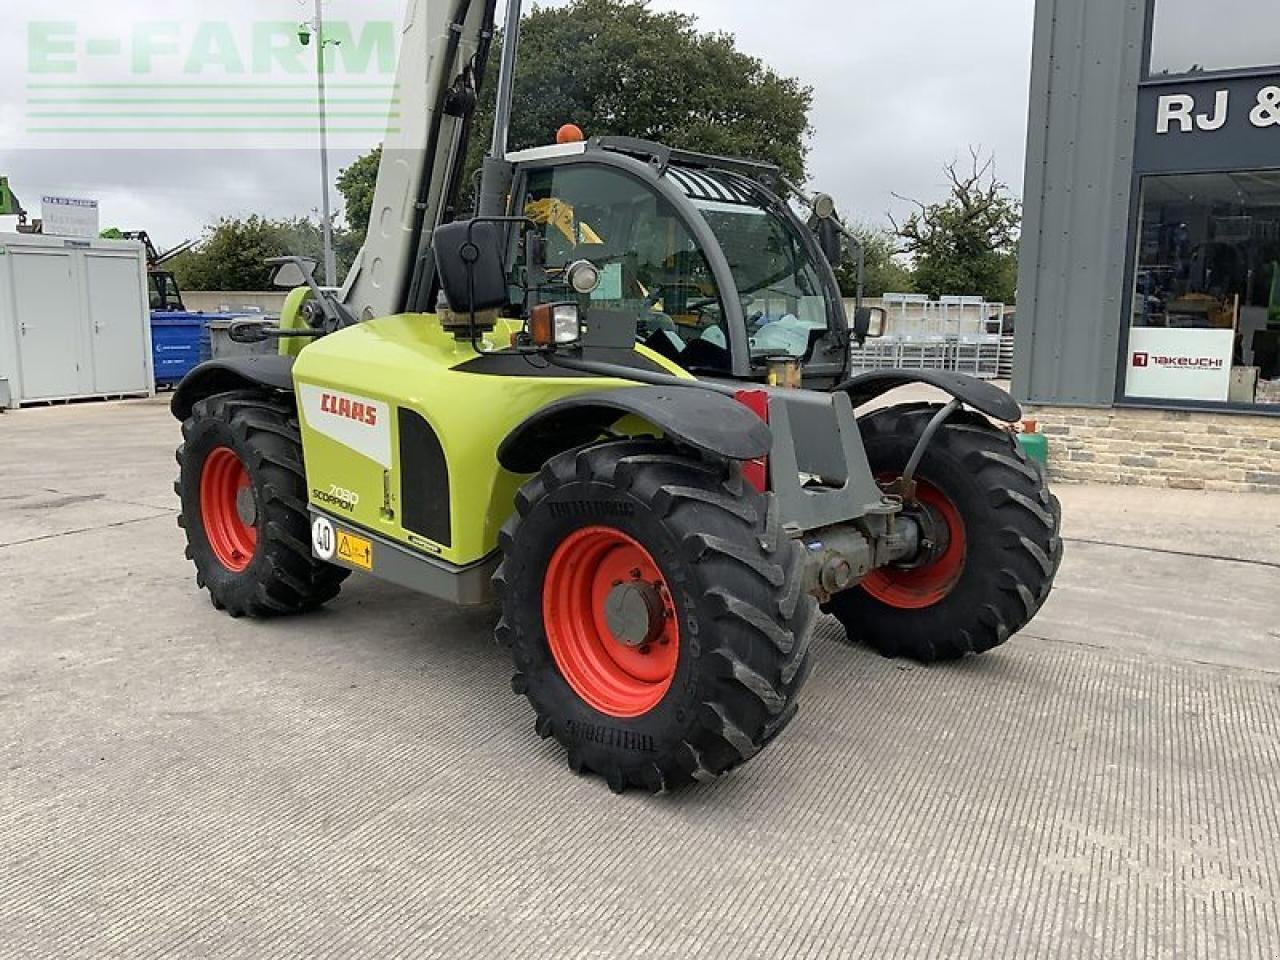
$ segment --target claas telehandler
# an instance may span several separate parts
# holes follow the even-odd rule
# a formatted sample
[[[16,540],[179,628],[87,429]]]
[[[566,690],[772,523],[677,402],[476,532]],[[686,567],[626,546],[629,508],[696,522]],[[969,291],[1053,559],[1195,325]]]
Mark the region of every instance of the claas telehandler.
[[[506,148],[521,3],[509,0],[493,137],[470,211],[461,212],[468,138],[494,35],[496,0],[411,0],[399,73],[401,127],[385,142],[367,243],[341,292],[319,288],[302,259],[277,262],[277,283],[294,288],[276,328],[256,324],[236,336],[278,339],[275,353],[207,362],[188,376],[172,400],[183,430],[177,493],[197,581],[230,616],[262,617],[310,611],[334,599],[351,571],[369,574],[457,605],[500,604],[497,638],[514,657],[513,688],[533,705],[537,733],[562,743],[573,770],[599,773],[613,789],[665,790],[721,775],[754,756],[788,725],[811,664],[810,638],[819,607],[842,622],[849,638],[889,656],[936,662],[991,650],[1029,622],[1048,596],[1061,557],[1060,510],[1040,467],[1023,455],[1008,424],[1020,419],[1019,405],[994,385],[952,373],[886,370],[851,376],[851,345],[881,332],[885,315],[861,308],[849,321],[834,274],[841,229],[829,197],[807,197],[767,164],[686,152],[639,140],[583,137],[567,127],[550,146],[510,154]],[[877,397],[909,382],[936,386],[947,401],[876,408]]]

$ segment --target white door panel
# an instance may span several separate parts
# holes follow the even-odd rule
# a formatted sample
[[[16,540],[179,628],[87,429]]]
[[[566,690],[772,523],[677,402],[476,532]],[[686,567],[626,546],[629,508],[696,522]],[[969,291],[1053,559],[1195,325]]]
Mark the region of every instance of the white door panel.
[[[73,270],[72,258],[62,253],[11,250],[14,292],[15,320],[18,332],[19,356],[24,397],[31,400],[76,396],[91,389],[92,378],[81,362],[81,339],[83,327],[80,293]]]
[[[143,318],[146,314],[139,275],[139,263],[135,256],[86,251],[84,259],[89,295],[88,306],[92,349],[94,392],[107,394],[139,391],[147,386],[146,344]]]

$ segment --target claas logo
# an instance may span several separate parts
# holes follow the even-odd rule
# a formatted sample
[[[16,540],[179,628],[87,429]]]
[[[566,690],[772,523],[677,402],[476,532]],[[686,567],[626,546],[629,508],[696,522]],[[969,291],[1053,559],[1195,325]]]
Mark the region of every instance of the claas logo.
[[[377,425],[377,410],[375,406],[332,394],[324,393],[321,398],[321,411],[336,416],[372,427]]]

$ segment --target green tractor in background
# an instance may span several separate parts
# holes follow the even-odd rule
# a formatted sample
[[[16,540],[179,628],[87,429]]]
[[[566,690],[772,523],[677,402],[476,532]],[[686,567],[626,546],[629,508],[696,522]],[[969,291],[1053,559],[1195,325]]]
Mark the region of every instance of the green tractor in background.
[[[811,664],[809,641],[818,604],[841,620],[850,637],[890,655],[935,661],[993,649],[1026,624],[1047,598],[1062,554],[1059,504],[1004,426],[1021,415],[1010,396],[984,382],[948,373],[889,371],[850,377],[850,348],[885,320],[864,309],[849,324],[830,261],[840,254],[834,208],[824,197],[810,201],[812,230],[781,197],[787,186],[769,165],[682,152],[644,141],[578,138],[514,155],[505,146],[516,36],[504,48],[495,136],[475,217],[454,221],[467,138],[494,26],[494,1],[413,2],[405,35],[399,89],[428,91],[425,104],[403,104],[404,129],[384,150],[368,243],[341,293],[320,290],[303,260],[279,261],[278,283],[295,286],[279,326],[240,335],[280,338],[279,355],[214,361],[192,372],[172,400],[184,434],[177,491],[197,580],[233,617],[302,613],[332,600],[351,570],[370,574],[458,605],[502,604],[497,637],[514,656],[514,689],[533,704],[537,733],[563,743],[573,769],[599,772],[613,789],[663,790],[724,773],[755,755],[789,723]],[[950,402],[885,408],[857,419],[855,409],[910,381],[939,386]],[[507,23],[519,24],[519,0],[512,0]]]
[[[14,216],[18,218],[18,226],[20,231],[28,226],[28,214],[10,186],[8,178],[0,175],[0,216]]]

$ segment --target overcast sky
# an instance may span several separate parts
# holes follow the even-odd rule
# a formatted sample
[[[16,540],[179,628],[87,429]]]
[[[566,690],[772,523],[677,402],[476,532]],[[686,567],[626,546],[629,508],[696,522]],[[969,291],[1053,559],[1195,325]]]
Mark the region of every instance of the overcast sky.
[[[696,15],[702,28],[736,33],[741,48],[815,88],[810,166],[814,186],[834,194],[850,217],[875,223],[903,207],[893,193],[929,200],[944,193],[940,166],[975,145],[995,154],[998,174],[1020,192],[1023,173],[1033,0],[766,0],[652,0],[656,9],[677,9]],[[141,24],[156,24],[158,75],[181,79],[180,53],[164,60],[165,22],[182,21],[175,47],[189,55],[196,23],[222,16],[249,70],[253,23],[273,19],[288,25],[310,17],[305,0],[226,0],[216,6],[194,0],[58,0],[5,0],[7,29],[0,37],[0,169],[35,216],[43,193],[98,198],[104,226],[149,230],[165,246],[199,234],[203,226],[220,215],[303,216],[319,207],[318,153],[310,149],[172,149],[176,136],[136,127],[116,141],[133,149],[91,149],[92,136],[77,147],[49,149],[50,138],[31,134],[44,81],[69,82],[63,74],[48,73],[47,65],[76,60],[71,80],[132,81],[139,75],[129,58],[130,33]],[[331,18],[399,20],[405,0],[328,0]],[[29,22],[56,19],[69,25],[48,35],[37,53],[47,70],[33,73]],[[379,139],[374,133],[353,133],[332,153],[335,169],[347,163]],[[87,53],[89,40],[125,36],[124,53]],[[229,55],[225,46],[202,47],[206,55]],[[263,138],[239,135],[225,143],[249,143]],[[0,217],[0,230],[12,229],[13,219]],[[58,44],[76,44],[74,58]],[[288,142],[307,145],[314,138],[300,137]],[[589,131],[590,118],[575,118]],[[206,71],[198,79],[219,79]]]

